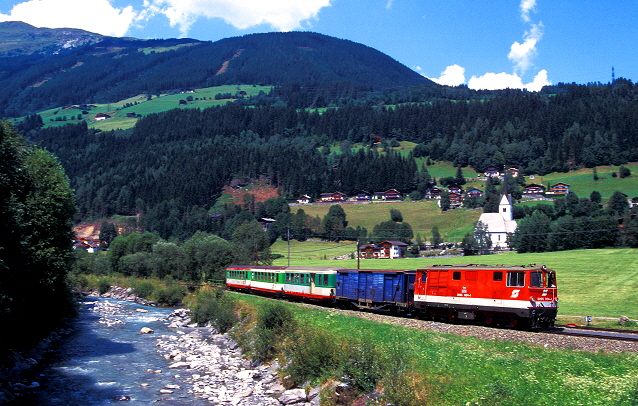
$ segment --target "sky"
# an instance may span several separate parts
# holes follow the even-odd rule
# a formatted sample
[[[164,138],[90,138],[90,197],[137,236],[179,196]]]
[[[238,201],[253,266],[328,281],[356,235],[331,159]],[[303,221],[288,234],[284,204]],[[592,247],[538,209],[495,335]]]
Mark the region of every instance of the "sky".
[[[144,38],[192,38],[212,41],[255,33],[286,31],[311,31],[363,44],[379,50],[422,75],[442,84],[454,86],[463,84],[473,89],[523,88],[535,92],[546,84],[568,83],[611,82],[613,66],[616,78],[623,77],[636,82],[638,75],[638,1],[564,0],[0,0],[0,21],[22,21],[37,27],[60,28],[77,28],[105,35]]]

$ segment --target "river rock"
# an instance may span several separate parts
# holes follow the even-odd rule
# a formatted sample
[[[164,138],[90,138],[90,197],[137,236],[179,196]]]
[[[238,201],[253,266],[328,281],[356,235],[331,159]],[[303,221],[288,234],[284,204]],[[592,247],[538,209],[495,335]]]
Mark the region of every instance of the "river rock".
[[[144,327],[140,330],[140,334],[150,334],[154,333],[154,330],[148,327]]]
[[[286,391],[280,396],[279,401],[282,404],[286,405],[304,402],[307,400],[306,394],[304,389],[291,389]]]

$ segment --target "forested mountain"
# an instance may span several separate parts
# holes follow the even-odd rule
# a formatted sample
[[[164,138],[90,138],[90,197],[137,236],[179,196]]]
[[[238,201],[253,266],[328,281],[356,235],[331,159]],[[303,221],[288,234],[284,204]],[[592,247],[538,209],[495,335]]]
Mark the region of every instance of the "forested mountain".
[[[148,40],[106,37],[87,37],[76,32],[76,42],[67,38],[67,42],[85,45],[70,47],[59,47],[56,55],[46,51],[48,47],[30,52],[16,47],[0,56],[0,117],[18,117],[44,109],[73,104],[112,102],[140,94],[153,94],[226,84],[253,84],[282,85],[293,83],[310,88],[329,83],[346,83],[358,90],[377,90],[427,84],[435,86],[432,82],[377,50],[349,41],[309,32],[265,33],[224,39],[216,42],[204,42],[190,39]],[[17,26],[24,29],[22,39],[16,42],[28,47],[28,39],[34,36],[28,25],[20,23],[0,23],[0,35]],[[60,34],[58,30],[47,31]],[[50,47],[59,42],[52,41]]]
[[[322,192],[338,190],[348,194],[364,189],[372,192],[395,188],[404,193],[422,189],[424,178],[416,166],[413,155],[451,161],[458,166],[471,166],[481,172],[488,166],[516,166],[525,174],[542,174],[579,167],[622,163],[638,160],[638,87],[621,78],[610,85],[560,85],[555,95],[508,91],[482,101],[459,102],[440,100],[427,103],[398,105],[392,108],[354,103],[322,112],[266,105],[247,108],[234,104],[202,110],[178,109],[141,118],[132,131],[95,132],[83,124],[38,130],[37,119],[24,121],[32,126],[23,130],[32,142],[39,143],[59,157],[74,186],[81,217],[101,217],[116,214],[154,213],[158,218],[174,216],[176,222],[183,221],[193,213],[205,213],[215,202],[223,186],[235,177],[266,178],[286,196],[295,198],[304,193],[316,197]],[[391,151],[390,145],[403,139],[419,143],[411,156],[403,156]],[[350,148],[354,143],[366,146],[355,151]],[[336,153],[328,147],[340,144],[340,152]],[[379,139],[386,152],[377,152]]]

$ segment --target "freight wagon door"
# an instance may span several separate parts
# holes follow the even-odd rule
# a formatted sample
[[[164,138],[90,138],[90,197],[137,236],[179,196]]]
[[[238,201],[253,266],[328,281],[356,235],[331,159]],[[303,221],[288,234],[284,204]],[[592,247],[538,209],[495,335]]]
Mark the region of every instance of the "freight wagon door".
[[[371,273],[359,272],[358,289],[358,300],[363,301],[371,298],[369,292],[371,287],[372,277]]]
[[[428,295],[441,296],[447,296],[447,291],[448,271],[430,270],[429,269],[428,274],[426,294]]]

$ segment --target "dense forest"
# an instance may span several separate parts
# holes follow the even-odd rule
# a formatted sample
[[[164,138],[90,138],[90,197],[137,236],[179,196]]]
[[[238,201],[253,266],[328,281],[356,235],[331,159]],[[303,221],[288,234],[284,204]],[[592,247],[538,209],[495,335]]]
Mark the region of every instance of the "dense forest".
[[[158,205],[174,201],[182,216],[194,206],[206,210],[213,206],[223,187],[233,178],[265,178],[280,189],[282,195],[293,198],[306,193],[316,198],[320,193],[338,190],[351,195],[363,189],[373,192],[395,188],[406,194],[418,189],[423,180],[422,171],[415,163],[414,157],[451,161],[458,166],[472,166],[478,173],[488,166],[515,166],[525,174],[538,174],[638,160],[638,129],[632,124],[638,121],[638,88],[627,80],[619,79],[612,85],[563,85],[555,96],[510,90],[483,101],[411,103],[387,107],[353,104],[320,112],[265,105],[248,108],[235,104],[201,110],[179,109],[143,117],[131,131],[98,132],[88,129],[85,123],[41,130],[37,117],[24,122],[21,129],[30,140],[41,145],[59,157],[75,188],[81,218],[148,212]],[[401,155],[390,147],[403,140],[419,143],[410,155]]]

